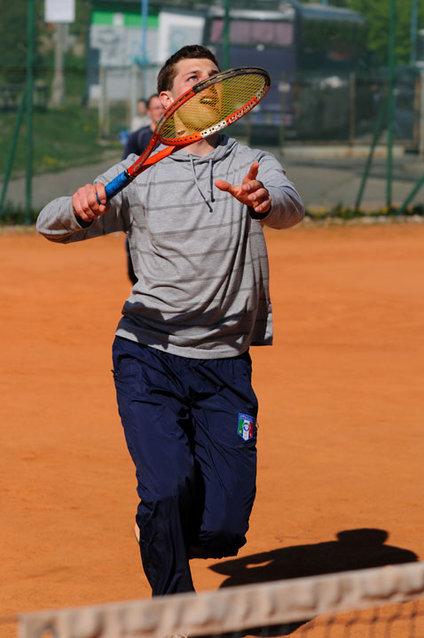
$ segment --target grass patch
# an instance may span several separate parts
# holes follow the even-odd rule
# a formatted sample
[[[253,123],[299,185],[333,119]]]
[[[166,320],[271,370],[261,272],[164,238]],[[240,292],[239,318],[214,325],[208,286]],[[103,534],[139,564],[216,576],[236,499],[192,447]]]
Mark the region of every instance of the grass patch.
[[[93,163],[101,160],[105,150],[122,148],[118,139],[116,141],[100,142],[98,135],[98,114],[96,109],[82,108],[78,105],[68,105],[61,108],[35,112],[33,118],[33,173],[37,174],[60,171],[73,166],[80,166]],[[0,116],[0,174],[4,175],[9,158],[17,117],[16,112],[2,112]],[[12,177],[24,174],[27,158],[25,119],[21,126],[12,167]]]
[[[0,227],[11,226],[22,226],[27,225],[27,226],[35,224],[39,211],[40,210],[31,210],[28,214],[21,206],[15,206],[9,202],[6,202],[0,212]]]
[[[333,220],[348,221],[366,219],[371,220],[374,218],[397,218],[400,214],[400,209],[393,207],[385,207],[374,210],[365,210],[361,208],[350,208],[340,204],[330,209],[324,207],[320,208],[310,208],[306,210],[305,217],[313,221],[329,221]],[[424,205],[418,204],[407,207],[402,213],[402,217],[422,217],[424,214]]]

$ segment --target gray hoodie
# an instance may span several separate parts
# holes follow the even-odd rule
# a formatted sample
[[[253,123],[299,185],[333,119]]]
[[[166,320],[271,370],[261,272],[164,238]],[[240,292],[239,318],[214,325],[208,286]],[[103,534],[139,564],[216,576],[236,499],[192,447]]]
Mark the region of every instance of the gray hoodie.
[[[272,311],[269,295],[267,254],[262,224],[276,228],[287,228],[301,221],[304,211],[300,197],[279,163],[272,154],[243,146],[221,134],[219,146],[203,158],[181,150],[149,168],[111,200],[109,210],[89,226],[83,229],[73,213],[71,198],[65,197],[52,200],[41,212],[37,221],[37,230],[50,240],[65,243],[81,240],[120,230],[127,232],[134,269],[138,280],[123,307],[116,335],[181,356],[209,359],[236,356],[247,350],[250,345],[267,345],[272,343]],[[259,161],[258,179],[264,183],[272,198],[272,209],[262,222],[251,218],[248,208],[229,194],[214,187],[215,179],[223,179],[233,184],[240,184],[254,161]],[[106,183],[134,162],[136,157],[131,155],[95,180]]]

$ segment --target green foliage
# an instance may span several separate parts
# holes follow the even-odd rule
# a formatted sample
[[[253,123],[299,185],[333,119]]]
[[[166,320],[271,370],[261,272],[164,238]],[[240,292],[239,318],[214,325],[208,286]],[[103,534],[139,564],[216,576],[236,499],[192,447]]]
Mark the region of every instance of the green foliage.
[[[14,83],[18,83],[22,82],[25,72],[26,56],[27,13],[27,3],[19,2],[13,3],[4,3],[2,10],[2,18],[0,22],[0,40],[2,43],[2,53],[1,70],[3,77],[7,82]]]
[[[34,173],[54,172],[73,166],[89,164],[100,160],[106,147],[98,142],[98,115],[96,109],[84,109],[77,105],[69,105],[63,108],[34,113],[33,126]],[[16,120],[16,113],[0,113],[0,147],[4,149],[10,149]],[[25,166],[26,158],[25,127],[23,126],[19,135],[13,167],[13,177],[20,173]],[[0,154],[0,174],[4,174],[9,155],[7,151]],[[117,158],[119,158],[123,148],[118,143],[110,144],[109,148],[117,148]]]
[[[0,40],[2,44],[2,54],[0,62],[0,84],[22,84],[25,80],[27,60],[28,18],[28,2],[4,2],[2,8],[2,18],[0,22]],[[45,78],[46,72],[52,65],[52,42],[53,30],[52,25],[46,23],[44,19],[44,0],[35,0],[34,7],[34,29],[35,43],[34,70],[36,78]],[[91,0],[76,0],[76,19],[70,26],[70,33],[77,37],[80,42],[85,43],[90,22]]]
[[[88,29],[90,23],[91,7],[92,3],[91,0],[76,0],[75,11],[75,20],[70,26],[70,32],[85,41],[85,39]]]
[[[340,222],[344,222],[365,220],[369,221],[378,220],[382,221],[387,220],[393,220],[398,217],[399,209],[393,206],[372,210],[365,210],[361,208],[347,207],[340,204],[330,209],[324,207],[318,208],[310,208],[306,210],[305,216],[308,220],[322,222],[331,222],[336,220]],[[401,216],[408,218],[415,217],[422,218],[424,215],[424,205],[420,204],[408,206]]]
[[[25,79],[27,60],[28,20],[28,2],[8,2],[2,9],[2,18],[0,22],[0,40],[2,44],[2,54],[0,62],[0,83],[5,84],[22,85]],[[33,27],[34,37],[34,66],[36,78],[38,69],[43,67],[44,52],[42,44],[43,38],[47,31],[47,26],[44,21],[44,0],[34,0],[34,23]]]
[[[367,19],[369,25],[367,47],[376,55],[378,64],[384,65],[388,64],[388,45],[390,6],[390,0],[330,0],[329,4],[336,6],[348,8],[356,11]],[[397,65],[409,64],[411,49],[411,15],[414,4],[417,10],[418,29],[424,28],[424,0],[396,0],[396,61]]]
[[[2,210],[0,210],[0,225],[7,226],[18,226],[24,225],[29,223],[33,225],[36,221],[39,211],[34,209],[30,211],[29,218],[26,212],[22,207],[14,205],[11,202],[7,201],[4,205]]]

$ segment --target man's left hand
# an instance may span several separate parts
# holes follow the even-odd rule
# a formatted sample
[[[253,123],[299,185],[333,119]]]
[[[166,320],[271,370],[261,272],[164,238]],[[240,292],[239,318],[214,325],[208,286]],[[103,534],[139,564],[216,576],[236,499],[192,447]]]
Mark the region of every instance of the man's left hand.
[[[219,179],[215,181],[215,184],[220,190],[228,192],[239,201],[247,206],[252,207],[255,212],[260,214],[264,214],[268,212],[271,206],[271,198],[269,192],[264,186],[262,182],[256,179],[259,167],[259,162],[254,162],[251,166],[247,174],[240,185],[233,185],[226,181]]]

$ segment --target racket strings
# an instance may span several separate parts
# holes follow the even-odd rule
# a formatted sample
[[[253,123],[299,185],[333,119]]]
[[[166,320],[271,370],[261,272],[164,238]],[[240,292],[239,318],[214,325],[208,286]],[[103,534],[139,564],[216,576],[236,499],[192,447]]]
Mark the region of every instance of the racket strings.
[[[209,134],[213,133],[215,128],[219,130],[228,124],[228,119],[233,117],[237,119],[253,108],[264,95],[268,89],[267,77],[258,72],[241,74],[220,79],[197,92],[178,108],[162,125],[159,131],[159,136],[165,143],[173,144],[191,136],[197,136],[205,132]]]

